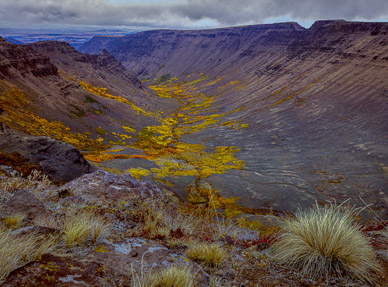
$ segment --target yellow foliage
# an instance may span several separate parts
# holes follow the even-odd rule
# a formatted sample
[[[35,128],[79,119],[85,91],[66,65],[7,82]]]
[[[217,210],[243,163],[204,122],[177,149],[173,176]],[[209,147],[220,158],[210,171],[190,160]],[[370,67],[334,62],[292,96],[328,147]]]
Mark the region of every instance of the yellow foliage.
[[[96,130],[97,133],[101,135],[107,135],[107,133],[102,127],[98,127]]]
[[[81,150],[101,150],[107,147],[99,141],[92,139],[85,135],[78,133],[72,133],[69,127],[66,127],[61,121],[49,121],[36,115],[30,111],[25,109],[30,103],[27,96],[18,89],[17,88],[8,86],[1,82],[1,86],[6,90],[0,94],[0,106],[5,111],[1,114],[0,118],[4,121],[11,127],[23,131],[32,135],[47,136],[60,140],[72,145]]]
[[[19,214],[17,215],[9,216],[4,218],[3,221],[7,226],[12,227],[17,227],[22,221],[25,217],[23,215],[19,215]]]
[[[134,177],[138,180],[141,178],[139,177],[148,176],[151,172],[149,170],[142,168],[131,168],[125,171],[125,172],[130,174],[130,175]]]
[[[152,117],[152,113],[147,112],[142,109],[126,99],[122,97],[118,96],[111,95],[107,93],[107,89],[105,88],[99,87],[95,87],[85,82],[81,81],[80,80],[80,84],[82,88],[100,97],[106,98],[109,99],[129,105],[132,109],[136,111],[138,116],[141,113],[146,116],[148,116]]]
[[[202,89],[204,87],[207,87],[215,84],[224,78],[225,77],[220,77],[222,78],[219,78],[215,80],[204,85],[202,85]]]
[[[128,126],[124,125],[122,125],[122,127],[126,132],[134,134],[135,132],[136,134],[136,130]]]

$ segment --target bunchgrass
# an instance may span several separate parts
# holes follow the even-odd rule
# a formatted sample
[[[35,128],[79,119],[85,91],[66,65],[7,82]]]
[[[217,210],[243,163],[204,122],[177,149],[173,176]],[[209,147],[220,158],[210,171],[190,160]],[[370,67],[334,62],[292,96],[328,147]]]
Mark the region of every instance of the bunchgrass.
[[[186,267],[171,266],[166,268],[165,268],[158,272],[152,273],[146,277],[147,286],[150,287],[194,287],[194,277],[190,269],[186,265]]]
[[[369,282],[373,281],[373,271],[378,272],[379,268],[375,256],[374,252],[370,245],[368,240],[354,221],[354,218],[358,211],[357,209],[346,208],[333,204],[328,207],[315,207],[305,212],[300,212],[295,219],[289,219],[285,221],[282,230],[282,234],[278,242],[274,245],[275,254],[275,258],[284,264],[293,268],[298,269],[307,275],[318,276],[324,276],[335,275],[339,276],[348,275],[361,280]]]
[[[109,228],[107,223],[102,218],[91,211],[82,211],[78,214],[67,217],[63,227],[65,242],[67,247],[72,247],[81,245],[85,244],[89,242],[95,243],[100,235],[105,236],[109,234]]]
[[[53,252],[56,249],[55,238],[50,237],[46,237],[32,233],[21,235],[17,235],[8,229],[0,228],[0,282],[6,278],[10,272],[28,262],[35,260],[45,253]]]
[[[221,262],[226,259],[227,255],[226,250],[218,244],[214,243],[192,243],[186,251],[186,255],[191,259],[199,263],[202,263],[207,266],[212,267],[218,267]]]
[[[3,219],[3,223],[9,227],[14,228],[16,228],[23,220],[25,218],[24,215],[20,214],[16,214],[14,215],[8,216],[4,218]]]

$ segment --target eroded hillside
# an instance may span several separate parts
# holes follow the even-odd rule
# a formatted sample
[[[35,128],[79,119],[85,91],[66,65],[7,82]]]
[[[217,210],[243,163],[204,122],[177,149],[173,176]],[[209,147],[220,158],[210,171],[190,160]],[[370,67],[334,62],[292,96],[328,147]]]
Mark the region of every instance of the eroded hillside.
[[[92,53],[105,49],[151,86],[162,83],[186,82],[206,76],[208,80],[197,82],[196,91],[208,96],[215,96],[213,106],[223,113],[227,113],[226,119],[245,123],[249,128],[238,130],[217,126],[202,130],[189,140],[195,143],[205,140],[211,146],[234,146],[241,151],[236,155],[246,164],[242,169],[229,171],[227,175],[213,175],[208,178],[215,188],[222,191],[224,195],[241,197],[239,203],[248,207],[269,206],[279,209],[294,210],[300,205],[304,206],[333,197],[340,201],[350,198],[356,203],[360,203],[359,197],[370,203],[382,214],[387,213],[387,127],[388,23],[364,23],[340,21],[318,21],[308,30],[294,23],[250,26],[198,31],[174,31],[168,30],[148,31],[122,37],[108,38],[96,37],[82,47],[82,51]],[[238,108],[238,113],[227,114]]]
[[[54,42],[43,42],[27,45],[15,45],[2,40],[0,44],[0,78],[2,121],[12,128],[35,135],[46,135],[69,143],[81,150],[91,150],[102,149],[114,142],[125,142],[126,138],[115,135],[126,131],[130,125],[136,128],[152,123],[152,119],[138,115],[136,108],[143,108],[161,110],[161,102],[153,95],[152,91],[144,87],[136,77],[106,52],[92,56],[80,53],[66,43]],[[95,93],[102,86],[104,93]]]

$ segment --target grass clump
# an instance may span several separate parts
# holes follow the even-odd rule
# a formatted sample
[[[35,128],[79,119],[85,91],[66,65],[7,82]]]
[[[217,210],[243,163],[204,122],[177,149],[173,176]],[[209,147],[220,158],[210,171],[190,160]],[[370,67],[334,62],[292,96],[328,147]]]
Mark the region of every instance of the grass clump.
[[[16,171],[9,175],[4,175],[0,169],[0,176],[4,177],[0,180],[0,197],[5,198],[10,198],[16,190],[23,189],[27,189],[32,190],[35,196],[36,196],[40,199],[46,194],[42,191],[45,191],[48,187],[52,186],[52,182],[49,180],[48,176],[39,171],[35,169],[33,169],[26,178],[22,178],[23,174],[20,174]]]
[[[12,228],[16,227],[23,221],[24,217],[24,216],[20,214],[16,214],[16,215],[9,216],[4,218],[3,221],[3,223],[9,227],[13,227]]]
[[[90,211],[82,211],[81,213],[68,217],[65,223],[63,228],[66,246],[71,247],[77,246],[85,244],[90,241],[95,243],[100,235],[104,236],[108,235],[109,231],[108,225],[103,218]]]
[[[189,258],[200,263],[202,263],[210,267],[218,267],[221,262],[226,258],[226,250],[218,244],[214,243],[194,243],[187,249],[186,254]]]
[[[6,278],[10,272],[22,266],[26,263],[35,260],[45,253],[53,252],[56,249],[55,238],[40,236],[32,233],[23,235],[16,235],[9,230],[0,227],[0,282]]]
[[[355,209],[348,209],[333,204],[328,207],[316,207],[297,215],[295,219],[290,219],[286,220],[282,229],[282,234],[279,240],[275,245],[275,258],[284,264],[300,270],[305,274],[315,276],[319,276],[332,274],[337,276],[348,275],[369,282],[373,281],[371,271],[379,271],[379,267],[376,261],[375,255],[366,237],[361,231],[358,225],[354,222],[354,218],[357,213]]]
[[[187,267],[170,266],[170,267],[163,269],[157,273],[153,273],[146,278],[146,286],[149,287],[194,287],[194,277],[190,269]]]

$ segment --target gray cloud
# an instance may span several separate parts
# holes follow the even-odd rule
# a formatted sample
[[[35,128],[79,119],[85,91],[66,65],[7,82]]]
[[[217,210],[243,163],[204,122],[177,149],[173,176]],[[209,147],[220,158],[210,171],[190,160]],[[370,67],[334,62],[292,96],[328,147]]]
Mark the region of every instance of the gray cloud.
[[[204,26],[219,26],[261,23],[269,18],[278,18],[285,17],[297,20],[338,19],[340,18],[349,20],[362,19],[372,20],[381,18],[388,19],[388,0],[266,0],[212,0],[150,1],[122,1],[115,4],[108,0],[11,0],[0,0],[0,24],[17,24],[21,25],[35,24],[45,26],[66,24],[71,25],[124,26],[149,27],[194,28]]]

